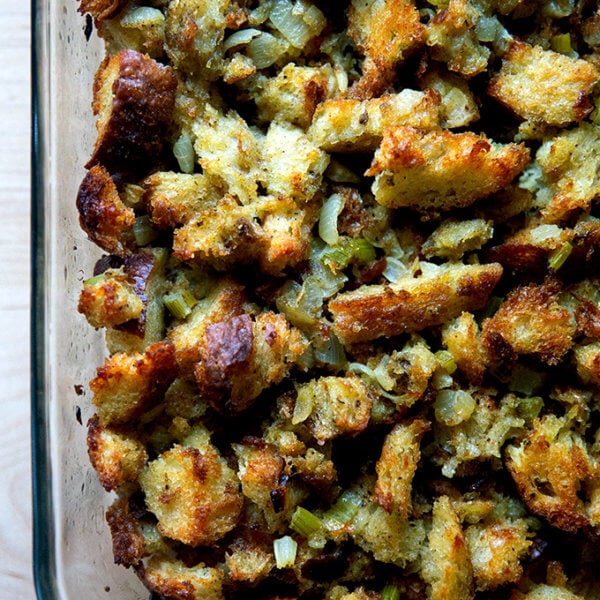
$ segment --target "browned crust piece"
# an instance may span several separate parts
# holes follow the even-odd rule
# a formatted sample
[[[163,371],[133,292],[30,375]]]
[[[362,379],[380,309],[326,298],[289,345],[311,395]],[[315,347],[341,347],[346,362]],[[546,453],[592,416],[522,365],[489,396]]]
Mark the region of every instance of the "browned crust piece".
[[[101,425],[114,424],[125,424],[140,417],[149,407],[160,400],[164,392],[178,374],[174,345],[170,342],[164,341],[150,345],[144,354],[131,354],[117,353],[107,359],[97,371],[97,375],[90,383],[90,388],[94,395],[93,402],[97,407]]]
[[[138,52],[131,50],[122,50],[111,57],[107,57],[95,76],[93,105],[94,114],[98,115],[97,123],[98,137],[91,157],[85,167],[89,168],[99,163],[104,165],[113,173],[119,172],[140,171],[147,172],[161,154],[165,138],[171,128],[177,83],[173,70]]]
[[[349,92],[350,96],[360,100],[379,96],[393,80],[395,76],[395,66],[404,59],[406,55],[424,42],[426,28],[421,24],[419,13],[413,3],[407,0],[355,0],[350,7],[348,34],[354,41],[365,56],[362,68],[362,76]]]
[[[106,511],[106,519],[110,529],[112,537],[113,554],[115,563],[127,567],[137,565],[143,557],[145,543],[144,538],[138,529],[137,522],[132,513],[129,504],[129,498],[123,497],[116,500]]]
[[[90,240],[109,253],[124,256],[129,253],[133,241],[132,230],[135,220],[135,215],[132,209],[124,205],[119,196],[117,188],[108,171],[102,165],[94,165],[85,176],[79,188],[76,203],[80,218],[80,224],[88,236]]]
[[[521,117],[555,126],[565,126],[572,122],[583,120],[591,111],[593,107],[590,97],[600,75],[594,65],[584,60],[572,58],[559,53],[515,41],[503,58],[502,68],[499,73],[492,78],[488,88],[488,93],[497,100]]]
[[[365,174],[376,177],[372,190],[378,203],[392,208],[410,207],[423,212],[464,207],[499,190],[513,180],[530,161],[529,150],[521,144],[493,144],[487,137],[470,132],[454,133],[446,130],[423,132],[411,127],[396,127],[387,129],[370,168]]]
[[[435,277],[425,277],[403,280],[400,284],[364,286],[354,291],[340,294],[329,303],[329,309],[333,315],[335,332],[345,344],[371,340],[384,336],[390,336],[419,331],[427,327],[439,325],[466,311],[478,310],[484,306],[502,274],[502,267],[496,263],[484,265],[462,265],[449,268]]]
[[[82,14],[89,13],[94,19],[97,25],[102,21],[109,18],[116,13],[122,4],[124,4],[123,0],[80,0],[80,5],[78,11]]]
[[[542,361],[550,365],[555,365],[559,363],[573,344],[573,337],[576,331],[576,326],[568,310],[559,304],[557,294],[550,285],[530,285],[520,287],[509,294],[492,318],[485,320],[482,329],[484,343],[491,355],[510,363],[514,361],[519,354],[536,355]]]

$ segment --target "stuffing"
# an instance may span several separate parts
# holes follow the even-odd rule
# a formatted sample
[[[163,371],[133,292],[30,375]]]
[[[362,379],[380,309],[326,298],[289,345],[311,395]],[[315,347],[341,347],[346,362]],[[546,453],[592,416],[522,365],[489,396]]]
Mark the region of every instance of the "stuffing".
[[[229,547],[229,552],[225,555],[225,563],[227,567],[229,578],[235,582],[246,582],[251,584],[261,580],[267,576],[274,566],[274,558],[272,553],[265,550],[258,545],[244,539],[240,538]]]
[[[316,194],[320,187],[323,175],[329,163],[329,156],[321,150],[304,134],[302,130],[291,125],[274,122],[268,129],[264,143],[264,177],[267,192],[272,195],[292,198],[296,201],[308,201]]]
[[[425,133],[411,127],[393,127],[386,130],[382,142],[366,175],[376,177],[372,188],[376,201],[391,208],[409,207],[425,213],[434,210],[447,210],[471,205],[474,201],[486,197],[507,185],[522,171],[529,161],[529,150],[522,145],[493,143],[485,137],[470,132],[452,133],[446,130]]]
[[[149,346],[143,355],[137,353],[130,355],[118,353],[105,360],[104,365],[97,370],[97,376],[89,383],[93,394],[93,404],[97,407],[99,422],[102,426],[114,424],[124,424],[138,418],[146,411],[162,400],[164,392],[177,375],[177,366],[175,360],[175,350],[171,342],[163,341]]]
[[[488,90],[489,94],[521,117],[555,126],[564,126],[575,121],[581,121],[590,113],[593,107],[590,101],[590,96],[600,74],[594,66],[585,60],[574,58],[537,46],[533,47],[520,42],[513,42],[509,50],[503,57],[503,62],[499,73],[491,80]]]
[[[128,567],[137,565],[146,553],[146,545],[144,537],[141,530],[141,524],[137,522],[132,513],[130,506],[130,502],[128,496],[124,496],[112,502],[114,503],[106,510],[106,519],[112,534],[113,554],[115,563]]]
[[[575,532],[590,525],[589,505],[583,500],[586,490],[598,487],[598,468],[597,459],[589,454],[585,442],[580,435],[568,429],[568,423],[553,415],[547,415],[534,421],[534,427],[520,444],[507,446],[506,455],[506,465],[513,478],[523,500],[531,512],[544,517],[555,527],[570,532]],[[595,517],[593,526],[599,524]],[[595,512],[592,507],[591,514],[595,516]]]
[[[180,541],[192,547],[209,544],[220,539],[236,525],[243,503],[237,476],[206,437],[195,432],[181,445],[177,444],[154,460],[149,462],[146,468],[139,476],[139,481],[144,494],[147,507],[158,518],[158,529],[163,536]]]
[[[305,344],[299,331],[291,327],[283,315],[270,312],[258,314],[253,320],[246,312],[227,320],[212,323],[206,326],[203,339],[199,343],[199,360],[194,369],[196,379],[201,395],[205,399],[218,411],[233,413],[246,409],[267,388],[280,382],[288,373],[295,362],[305,349]]]
[[[104,61],[95,77],[93,109],[97,119],[96,125],[98,136],[92,155],[85,168],[90,168],[99,164],[104,166],[112,173],[135,171],[145,171],[160,155],[172,121],[177,83],[172,69],[144,55],[132,50],[123,50]]]
[[[576,365],[577,373],[582,382],[586,384],[591,384],[600,388],[600,342],[595,342],[590,344],[580,345],[575,348],[574,357]]]
[[[135,481],[148,460],[148,456],[145,445],[142,441],[127,433],[122,433],[115,429],[101,426],[98,417],[94,416],[88,423],[87,441],[89,458],[98,476],[99,481],[107,491],[114,491],[121,485],[127,482]]]
[[[402,279],[398,284],[363,286],[354,291],[341,293],[329,302],[329,309],[333,316],[335,332],[345,344],[375,339],[382,336],[392,336],[407,332],[413,332],[442,323],[456,317],[466,310],[476,310],[484,306],[503,272],[501,266],[494,263],[487,265],[451,265],[437,269],[430,275]]]
[[[523,573],[523,567],[520,561],[527,557],[531,542],[528,538],[529,532],[525,521],[521,519],[514,522],[509,520],[494,522],[485,525],[479,524],[470,525],[465,532],[465,538],[471,558],[475,584],[478,591],[494,590],[500,586],[510,583],[518,583]]]
[[[470,552],[459,520],[450,500],[447,496],[442,496],[436,500],[433,508],[432,527],[428,537],[428,546],[423,558],[422,577],[430,587],[428,597],[432,600],[444,600],[448,599],[467,600],[474,597],[473,584],[473,570],[470,558]]]
[[[306,130],[311,123],[316,109],[323,101],[334,96],[339,87],[338,80],[339,71],[328,64],[317,67],[301,66],[290,62],[274,77],[261,81],[256,92],[255,101],[259,112],[258,116],[260,120],[268,123],[273,122],[287,122]]]
[[[432,233],[422,246],[423,255],[427,258],[437,257],[452,260],[459,260],[467,252],[480,249],[493,236],[493,227],[491,222],[483,219],[476,219],[459,221],[451,219],[447,219]]]
[[[222,588],[224,576],[222,569],[206,566],[202,563],[189,567],[179,560],[174,560],[163,557],[152,557],[144,566],[138,569],[139,575],[146,587],[151,591],[165,598],[192,600],[224,600]]]
[[[418,12],[412,0],[351,0],[348,20],[348,34],[354,41],[358,49],[364,56],[361,80],[349,91],[352,96],[359,99],[364,99],[380,95],[393,80],[395,67],[412,51],[424,42],[425,27],[420,23]]]
[[[457,366],[467,377],[472,384],[478,385],[482,383],[486,370],[490,362],[490,358],[483,342],[480,329],[472,313],[464,311],[460,316],[444,325],[442,332],[442,341],[451,354]]]
[[[153,224],[162,229],[174,228],[191,220],[197,212],[214,207],[223,194],[219,190],[215,190],[213,183],[208,177],[202,174],[188,174],[172,172],[155,172],[143,181],[142,185],[144,190],[143,199]]]
[[[386,130],[391,127],[409,126],[426,131],[439,128],[440,97],[437,92],[430,90],[422,92],[409,89],[405,89],[396,94],[387,94],[377,98],[362,100],[340,97],[326,100],[316,107],[313,119],[307,134],[316,145],[329,152],[365,152],[375,150],[380,143]]]
[[[476,6],[468,0],[450,0],[446,8],[438,10],[426,28],[426,43],[431,49],[431,54],[434,59],[446,63],[450,71],[456,72],[468,77],[472,77],[482,72],[486,69],[491,52],[487,46],[481,44],[477,36],[476,26],[482,15]]]
[[[430,425],[426,420],[417,419],[412,422],[397,424],[386,437],[384,443],[381,454],[376,466],[377,477],[374,498],[388,513],[395,512],[406,519],[411,509],[411,503],[412,481],[420,459],[420,441]]]
[[[200,165],[207,176],[221,180],[227,191],[245,204],[256,198],[258,186],[257,181],[261,179],[262,138],[238,115],[233,110],[225,115],[207,103],[203,114],[193,124],[192,128],[195,139],[194,148]]]
[[[102,165],[95,165],[86,174],[79,188],[76,203],[79,214],[81,227],[88,235],[89,239],[106,251],[124,257],[131,249],[133,242],[133,228],[135,221],[135,215],[132,209],[124,205],[120,197],[116,186],[107,170]]]
[[[106,273],[98,279],[93,278],[84,282],[84,286],[79,298],[78,311],[84,315],[89,323],[95,328],[104,327],[113,327],[134,319],[139,319],[144,309],[144,303],[134,290],[133,283],[129,281],[127,276],[121,269],[115,273]]]
[[[304,422],[312,434],[321,444],[340,435],[356,434],[364,430],[368,426],[373,401],[368,389],[361,379],[353,376],[343,377],[332,377],[320,378],[298,386],[297,396],[293,419],[294,424]]]
[[[492,356],[510,363],[518,355],[535,355],[543,362],[549,365],[556,365],[561,361],[572,346],[576,327],[568,310],[559,304],[557,295],[550,284],[538,285],[533,284],[520,287],[511,292],[491,318],[484,321],[482,331],[485,347]]]
[[[576,128],[562,132],[555,137],[545,140],[536,155],[536,161],[539,165],[541,180],[537,193],[539,201],[547,205],[544,211],[545,218],[549,223],[561,222],[571,217],[574,212],[589,211],[592,201],[600,195],[600,159],[596,150],[600,142],[600,126],[588,123],[582,123]]]

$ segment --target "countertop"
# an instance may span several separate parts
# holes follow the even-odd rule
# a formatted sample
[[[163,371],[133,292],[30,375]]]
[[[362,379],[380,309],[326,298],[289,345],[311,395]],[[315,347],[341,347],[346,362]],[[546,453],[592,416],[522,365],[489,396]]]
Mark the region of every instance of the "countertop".
[[[0,378],[1,391],[0,446],[0,479],[2,486],[0,497],[0,600],[27,600],[35,598],[31,564],[31,513],[29,397],[29,292],[30,286],[29,215],[30,65],[30,52],[29,1],[2,1],[0,51],[0,254],[2,258],[0,270]]]

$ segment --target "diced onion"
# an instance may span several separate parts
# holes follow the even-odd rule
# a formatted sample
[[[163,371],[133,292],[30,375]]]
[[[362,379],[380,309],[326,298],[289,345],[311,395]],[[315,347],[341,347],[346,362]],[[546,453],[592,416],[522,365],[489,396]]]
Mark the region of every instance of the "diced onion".
[[[159,26],[163,24],[165,20],[163,13],[158,9],[144,6],[135,9],[124,16],[120,21],[120,25],[125,28],[135,28]]]
[[[475,409],[476,403],[472,396],[468,393],[462,390],[451,390],[443,389],[438,392],[434,407],[436,419],[440,422],[450,426],[455,426],[469,419]]]
[[[480,17],[475,27],[475,31],[477,38],[480,42],[493,42],[497,37],[499,22],[495,17]]]
[[[436,359],[440,365],[447,373],[451,374],[455,372],[457,368],[457,366],[452,353],[446,350],[441,350],[435,353]]]
[[[285,536],[274,540],[273,544],[276,566],[279,569],[287,568],[293,566],[295,562],[297,553],[297,542],[289,536]]]
[[[289,41],[291,45],[299,49],[303,48],[310,39],[320,34],[326,23],[324,15],[317,7],[308,5],[303,2],[298,2],[294,5],[288,0],[276,0],[270,14],[270,20],[274,27]]]
[[[408,268],[398,259],[391,256],[387,256],[386,259],[386,266],[382,274],[386,279],[392,283],[398,283],[402,279],[410,276],[410,272]]]
[[[315,358],[322,363],[334,366],[342,366],[346,361],[346,357],[343,346],[335,335],[331,334],[327,343],[323,350],[315,349]]]
[[[187,132],[183,132],[176,141],[173,146],[173,153],[178,162],[180,168],[183,173],[189,174],[193,173],[195,165],[195,159],[196,159],[191,137]]]
[[[263,33],[260,30],[251,28],[237,31],[231,35],[225,40],[223,45],[224,51],[226,51],[232,48],[236,48],[247,45],[255,38],[261,35]]]
[[[344,198],[339,194],[333,194],[324,202],[320,212],[319,225],[319,235],[323,241],[330,245],[334,245],[338,243],[339,239],[339,235],[337,225],[337,220],[344,207]]]
[[[297,397],[292,417],[292,424],[295,425],[302,423],[310,416],[313,408],[313,395],[305,388],[300,388]]]
[[[150,219],[147,215],[137,217],[133,226],[133,233],[137,246],[140,247],[146,246],[156,239],[158,237],[158,233],[152,226]]]
[[[247,46],[247,54],[251,59],[257,69],[263,69],[272,65],[286,53],[288,48],[287,44],[282,40],[266,32],[261,32],[261,35],[253,39]]]
[[[363,375],[373,382],[378,384],[382,389],[388,392],[392,390],[396,384],[395,380],[391,377],[387,371],[387,365],[390,357],[384,356],[375,369],[369,367],[361,363],[354,362],[349,364],[348,369],[352,372],[358,373]]]

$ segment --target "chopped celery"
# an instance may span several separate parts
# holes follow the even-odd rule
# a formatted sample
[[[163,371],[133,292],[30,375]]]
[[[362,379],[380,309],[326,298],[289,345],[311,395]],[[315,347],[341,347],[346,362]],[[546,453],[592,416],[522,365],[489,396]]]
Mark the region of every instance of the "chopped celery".
[[[315,515],[303,507],[297,507],[297,508],[292,517],[290,524],[291,529],[307,538],[321,530],[323,526],[321,520]]]
[[[570,255],[573,249],[573,247],[571,243],[567,241],[562,244],[562,245],[551,254],[549,258],[549,265],[553,271],[558,271],[562,267]]]

